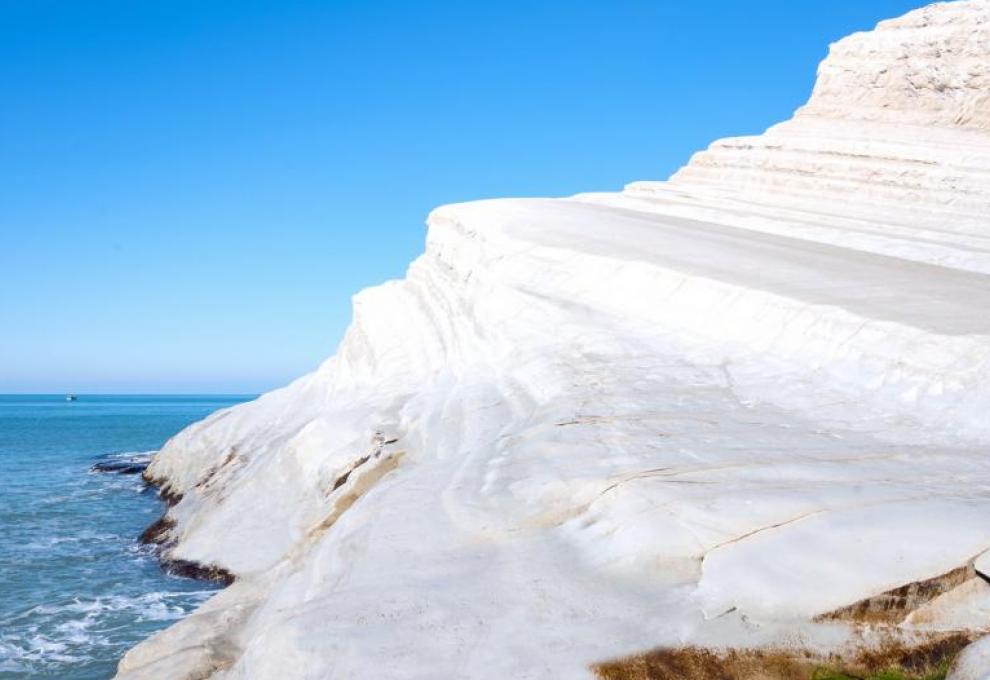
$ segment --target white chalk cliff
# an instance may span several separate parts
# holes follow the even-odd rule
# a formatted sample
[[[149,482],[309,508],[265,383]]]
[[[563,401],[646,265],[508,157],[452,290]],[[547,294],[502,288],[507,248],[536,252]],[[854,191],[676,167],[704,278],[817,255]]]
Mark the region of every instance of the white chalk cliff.
[[[120,679],[588,678],[591,663],[664,645],[845,644],[851,626],[831,613],[900,587],[963,569],[969,576],[893,623],[901,629],[990,628],[990,502],[990,0],[963,0],[924,8],[833,44],[808,105],[761,136],[719,140],[666,182],[637,182],[620,193],[473,202],[439,208],[430,215],[426,249],[403,278],[355,296],[353,321],[337,353],[313,373],[251,402],[218,413],[175,436],[154,459],[148,473],[183,499],[170,510],[173,558],[222,567],[238,579],[190,616],[130,651],[120,664]]]

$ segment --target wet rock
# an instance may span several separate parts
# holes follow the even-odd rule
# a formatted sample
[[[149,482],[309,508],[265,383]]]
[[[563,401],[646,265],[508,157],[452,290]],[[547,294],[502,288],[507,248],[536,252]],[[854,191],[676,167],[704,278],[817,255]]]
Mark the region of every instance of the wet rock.
[[[160,518],[146,528],[138,538],[140,543],[153,546],[162,568],[167,573],[181,577],[214,582],[227,586],[234,582],[234,575],[221,567],[214,565],[205,565],[193,561],[168,558],[168,551],[175,545],[175,539],[172,533],[177,523],[166,511]],[[172,489],[167,480],[150,477],[145,470],[141,470],[142,477],[150,487],[158,487],[159,498],[170,508],[182,500],[182,494]]]
[[[163,545],[169,541],[171,531],[175,525],[175,521],[164,514],[163,516],[146,528],[139,537],[139,541],[143,544],[158,545]]]
[[[131,475],[143,475],[150,461],[150,456],[144,455],[138,456],[114,457],[101,460],[92,465],[91,470],[95,472]]]
[[[163,560],[163,567],[166,573],[186,578],[216,582],[226,586],[232,584],[235,579],[234,575],[221,567],[214,565],[204,565],[191,561],[178,559],[172,560]]]

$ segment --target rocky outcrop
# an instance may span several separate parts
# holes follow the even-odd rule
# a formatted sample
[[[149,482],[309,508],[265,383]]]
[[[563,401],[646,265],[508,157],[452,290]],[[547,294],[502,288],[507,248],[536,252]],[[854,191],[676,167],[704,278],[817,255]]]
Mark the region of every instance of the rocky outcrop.
[[[151,458],[151,452],[145,453],[136,453],[114,454],[103,457],[92,465],[90,469],[93,472],[132,475],[138,475],[143,474],[149,463]]]
[[[619,194],[480,202],[443,207],[431,213],[426,250],[403,278],[363,292],[354,299],[354,320],[335,356],[311,374],[254,402],[219,412],[171,439],[145,472],[178,500],[169,512],[167,559],[221,569],[238,580],[191,616],[136,648],[121,663],[120,678],[585,677],[601,661],[655,648],[805,648],[833,656],[881,626],[885,635],[944,635],[961,620],[974,635],[985,599],[981,578],[990,548],[990,465],[985,456],[990,430],[990,132],[986,115],[990,0],[966,0],[923,9],[837,43],[822,67],[812,100],[791,119],[759,136],[718,141],[666,182],[635,183]]]
[[[881,22],[874,31],[852,35],[833,45],[828,58],[822,65],[809,103],[798,112],[798,116],[861,121],[871,123],[990,131],[990,63],[987,59],[987,46],[990,39],[990,7],[984,2],[937,3],[897,19]]]
[[[990,128],[990,23],[986,1],[938,3],[880,25],[874,31],[852,35],[834,44],[821,67],[811,99],[793,118],[756,137],[724,138],[698,154],[667,183],[643,182],[631,185],[626,192],[661,211],[688,212],[703,219],[921,261],[990,273],[990,238],[985,225],[990,210],[990,167],[985,140]]]

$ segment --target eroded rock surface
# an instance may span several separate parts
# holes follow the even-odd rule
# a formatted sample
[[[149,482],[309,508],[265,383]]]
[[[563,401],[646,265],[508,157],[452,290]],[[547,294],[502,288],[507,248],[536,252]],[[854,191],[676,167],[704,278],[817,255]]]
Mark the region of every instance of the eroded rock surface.
[[[588,194],[570,198],[486,201],[442,207],[430,215],[427,248],[403,279],[361,292],[354,300],[354,320],[334,358],[295,383],[195,424],[171,440],[146,470],[178,502],[169,510],[168,558],[220,568],[238,579],[193,615],[136,648],[122,661],[119,678],[582,678],[597,662],[660,647],[810,648],[827,654],[845,649],[867,624],[918,630],[936,620],[974,620],[986,599],[979,577],[990,541],[990,237],[989,0],[969,0],[928,7],[833,45],[808,106],[761,136],[718,141],[668,181],[638,183],[617,194]],[[828,614],[882,599],[904,607],[884,620],[857,621]],[[923,585],[961,568],[966,578],[932,589]]]

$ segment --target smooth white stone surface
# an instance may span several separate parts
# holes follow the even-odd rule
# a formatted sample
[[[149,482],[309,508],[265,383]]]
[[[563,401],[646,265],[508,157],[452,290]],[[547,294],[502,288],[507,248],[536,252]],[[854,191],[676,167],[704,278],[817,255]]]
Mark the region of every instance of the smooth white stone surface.
[[[582,678],[593,662],[666,644],[803,644],[823,650],[843,646],[850,633],[840,624],[812,624],[812,617],[913,581],[939,576],[990,550],[990,164],[990,1],[973,0],[931,6],[835,44],[807,107],[760,137],[721,140],[666,182],[635,183],[619,194],[586,194],[566,199],[495,200],[442,207],[430,215],[427,248],[402,279],[357,294],[353,322],[334,358],[291,385],[213,416],[174,437],[148,469],[184,497],[171,513],[178,523],[173,557],[224,566],[240,579],[195,614],[137,647],[122,660],[120,678],[181,678],[188,672],[219,679],[318,678]],[[956,592],[956,606],[972,611],[983,601]]]

